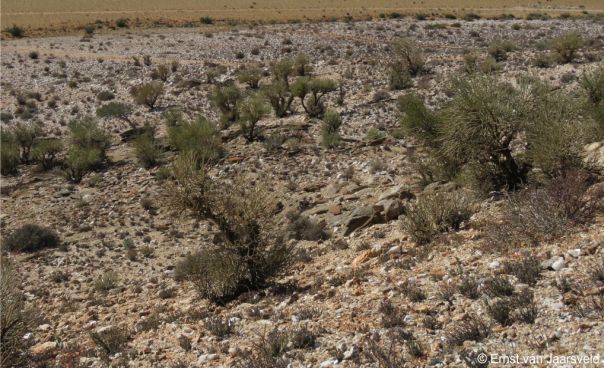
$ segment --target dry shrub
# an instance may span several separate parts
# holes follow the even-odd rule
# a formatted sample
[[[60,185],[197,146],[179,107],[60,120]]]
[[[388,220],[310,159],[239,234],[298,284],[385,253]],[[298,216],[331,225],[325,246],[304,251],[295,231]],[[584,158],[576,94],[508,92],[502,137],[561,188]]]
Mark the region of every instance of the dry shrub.
[[[0,284],[0,324],[1,328],[0,341],[0,366],[4,367],[13,366],[27,366],[27,352],[31,341],[23,338],[26,333],[33,331],[37,324],[37,316],[33,308],[26,304],[25,298],[18,288],[19,281],[11,263],[4,259],[1,263]]]
[[[217,302],[223,302],[246,290],[264,287],[270,279],[284,272],[292,259],[292,250],[285,242],[276,220],[278,209],[274,193],[261,183],[255,183],[240,176],[228,182],[219,182],[208,175],[206,166],[198,169],[198,160],[193,153],[182,153],[174,164],[173,173],[177,184],[172,188],[173,202],[177,208],[191,210],[196,217],[209,220],[216,224],[220,232],[215,250],[202,250],[198,255],[197,271],[191,276],[202,296]]]
[[[509,246],[528,245],[535,245],[542,241],[557,237],[572,227],[589,221],[597,211],[602,210],[601,199],[604,195],[603,190],[590,190],[590,180],[587,173],[577,170],[567,170],[543,187],[534,187],[510,195],[503,205],[500,221],[492,220],[485,226],[485,237],[489,245],[498,248]]]
[[[469,194],[460,191],[450,193],[444,192],[430,193],[420,196],[414,203],[409,206],[406,216],[403,221],[403,229],[410,235],[412,240],[419,244],[425,244],[431,242],[435,236],[445,231],[458,230],[462,222],[468,220],[473,212],[471,207],[472,201]]]

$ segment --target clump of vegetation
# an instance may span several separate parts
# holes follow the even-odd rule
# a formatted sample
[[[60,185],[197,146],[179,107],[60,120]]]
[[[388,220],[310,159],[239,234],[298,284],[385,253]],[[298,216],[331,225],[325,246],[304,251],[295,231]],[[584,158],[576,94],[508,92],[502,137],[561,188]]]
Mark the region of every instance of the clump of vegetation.
[[[203,24],[210,25],[208,24],[213,24],[213,19],[211,17],[207,16],[204,16],[200,18],[200,22]]]
[[[425,58],[418,44],[409,39],[402,38],[393,43],[394,55],[393,59],[394,61],[390,63],[388,72],[389,78],[389,87],[393,90],[401,90],[411,87],[413,83],[411,78],[425,71]]]
[[[11,366],[28,366],[27,353],[32,340],[23,338],[27,333],[32,331],[37,327],[39,319],[36,312],[30,305],[26,303],[26,298],[19,289],[20,280],[18,278],[13,265],[10,261],[4,258],[0,264],[0,311],[0,324],[2,327],[2,332],[0,340],[0,349],[2,353],[0,356],[0,366],[6,367]]]
[[[266,102],[264,96],[256,94],[247,97],[238,105],[239,113],[239,123],[245,138],[249,142],[253,141],[257,136],[256,126],[259,121],[270,112],[270,108]]]
[[[274,112],[277,117],[282,117],[286,116],[291,109],[291,105],[295,97],[290,90],[289,85],[284,81],[274,81],[269,85],[263,86],[262,91],[266,97],[273,108]]]
[[[325,231],[325,223],[321,222],[317,222],[297,211],[287,212],[286,216],[289,221],[287,227],[287,231],[290,235],[291,238],[298,240],[307,240],[312,241],[325,240],[329,238],[329,234]]]
[[[440,120],[436,114],[427,109],[420,97],[414,94],[408,94],[398,97],[397,104],[399,110],[403,115],[400,121],[402,130],[406,134],[419,138],[427,145],[431,147],[435,147],[439,132]]]
[[[300,99],[302,105],[309,117],[322,117],[325,111],[325,107],[323,99],[327,93],[337,90],[337,84],[334,80],[317,78],[299,77],[291,87],[292,94]]]
[[[199,168],[198,161],[193,154],[181,154],[174,164],[173,169],[176,184],[172,191],[174,195],[174,204],[178,207],[192,210],[196,216],[210,219],[219,227],[221,240],[216,244],[215,249],[204,249],[199,251],[193,260],[188,260],[188,268],[193,271],[187,274],[187,278],[194,283],[201,296],[216,302],[224,302],[244,291],[261,288],[274,277],[285,271],[292,258],[292,249],[284,242],[275,217],[277,209],[274,192],[267,190],[268,186],[250,183],[242,178],[236,178],[232,183],[216,182],[208,176],[205,167]]]
[[[303,53],[299,53],[296,57],[293,62],[293,68],[297,76],[309,76],[312,72],[312,68],[310,65],[310,61],[307,55]]]
[[[57,247],[60,242],[58,235],[53,231],[47,228],[32,224],[26,224],[16,230],[7,237],[4,243],[4,247],[9,251],[30,252],[34,252],[46,248],[50,248]]]
[[[130,335],[128,329],[111,326],[106,327],[91,333],[91,338],[98,348],[100,348],[103,353],[107,355],[112,355],[122,351],[129,339]]]
[[[18,166],[20,162],[20,154],[19,147],[12,132],[2,129],[0,136],[0,173],[3,175],[9,175],[16,174]]]
[[[21,162],[28,163],[30,159],[30,153],[36,139],[40,136],[42,131],[40,126],[37,124],[29,124],[21,123],[16,126],[13,130],[14,138],[20,149]]]
[[[14,38],[21,38],[24,36],[25,32],[26,31],[22,28],[18,26],[13,24],[11,27],[7,27],[5,30]]]
[[[119,279],[117,272],[113,271],[107,271],[102,274],[95,280],[94,285],[95,290],[101,292],[106,292],[117,287]]]
[[[117,118],[124,121],[130,125],[134,126],[133,122],[131,121],[129,117],[132,111],[131,107],[127,104],[116,102],[110,102],[98,108],[96,112],[97,117],[106,119],[111,118]]]
[[[43,170],[48,170],[54,167],[57,163],[57,157],[63,150],[63,144],[61,140],[57,138],[48,138],[44,139],[40,139],[36,141],[32,150],[32,156],[35,161],[39,163]]]
[[[450,346],[459,346],[463,345],[464,341],[470,340],[473,341],[478,342],[488,337],[491,331],[490,326],[479,317],[473,316],[466,320],[457,322],[447,333],[447,340]]]
[[[503,205],[500,218],[490,221],[485,227],[486,240],[492,247],[502,247],[537,244],[543,240],[552,239],[562,234],[568,229],[579,224],[588,222],[600,208],[598,201],[604,196],[604,192],[590,191],[590,182],[589,175],[584,172],[570,169],[543,186],[532,187],[510,195]]]
[[[149,83],[143,84],[132,89],[131,93],[134,98],[135,102],[140,105],[145,105],[151,110],[155,108],[157,102],[163,93],[163,84],[158,81],[154,81]]]
[[[187,152],[194,153],[195,157],[199,160],[199,164],[204,163],[214,163],[224,155],[224,151],[220,137],[216,128],[216,124],[208,120],[205,117],[201,116],[195,120],[189,121],[180,121],[172,126],[168,125],[168,138],[170,146],[182,152]]]
[[[86,173],[99,167],[106,158],[106,151],[109,147],[111,143],[109,134],[99,127],[97,120],[87,117],[82,119],[73,121],[69,123],[69,127],[71,134],[71,145],[67,153],[65,160],[65,174],[68,179],[73,182],[80,182]]]
[[[238,78],[239,82],[247,84],[253,89],[259,89],[259,83],[262,78],[262,70],[255,66],[251,66],[243,69],[238,72]]]
[[[538,258],[528,255],[527,255],[521,259],[508,261],[503,264],[504,270],[507,274],[510,274],[516,276],[520,282],[530,285],[535,285],[539,278],[542,270],[541,269],[540,262]]]
[[[507,54],[515,49],[515,45],[511,41],[503,40],[498,40],[491,43],[488,48],[488,54],[492,56],[497,62],[503,61],[507,59]]]
[[[100,101],[107,101],[112,100],[116,97],[115,96],[112,92],[108,91],[102,91],[97,94],[97,99]]]
[[[604,66],[601,66],[590,73],[584,73],[581,78],[580,83],[587,96],[587,107],[594,119],[598,124],[597,135],[600,139],[604,137]]]
[[[223,87],[216,87],[212,93],[211,100],[214,106],[219,109],[222,115],[220,121],[224,124],[235,122],[239,119],[239,111],[238,106],[242,99],[241,91],[234,84],[230,84]]]
[[[573,61],[576,57],[576,53],[585,43],[580,33],[575,31],[563,35],[551,41],[551,49],[557,54],[558,60],[562,63],[569,63]]]
[[[139,163],[145,168],[150,168],[156,165],[158,162],[160,154],[160,149],[155,137],[155,129],[148,124],[137,137],[133,140],[132,145],[134,148]]]
[[[116,26],[119,28],[127,28],[129,25],[129,19],[127,18],[120,18],[116,20]]]
[[[151,74],[151,78],[155,80],[159,79],[163,82],[166,82],[168,79],[170,74],[170,70],[168,66],[163,64],[162,65],[158,65],[152,72]]]
[[[339,146],[341,138],[340,139],[339,129],[342,123],[342,121],[339,113],[335,111],[327,111],[324,115],[322,125],[322,145],[327,148],[333,148]]]
[[[447,192],[438,192],[421,195],[414,203],[409,206],[406,216],[403,221],[403,228],[411,237],[411,239],[419,244],[425,244],[431,242],[435,236],[445,231],[456,231],[464,221],[468,220],[473,213],[471,204],[471,200],[468,194],[461,192],[445,193]]]

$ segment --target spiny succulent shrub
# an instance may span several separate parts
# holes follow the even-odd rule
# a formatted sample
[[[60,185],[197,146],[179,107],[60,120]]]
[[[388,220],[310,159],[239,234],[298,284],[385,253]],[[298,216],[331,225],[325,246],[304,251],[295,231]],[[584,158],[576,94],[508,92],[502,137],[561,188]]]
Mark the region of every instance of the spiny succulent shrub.
[[[20,153],[22,162],[28,163],[30,159],[31,149],[35,142],[36,138],[40,136],[42,131],[41,127],[37,124],[33,124],[19,123],[13,130],[14,138],[20,149]]]
[[[441,123],[438,116],[427,108],[419,97],[414,94],[407,94],[399,97],[397,101],[397,106],[399,110],[403,115],[400,121],[401,127],[404,133],[421,139],[426,145],[433,147],[437,145],[436,141],[438,137],[439,127]]]
[[[7,175],[16,174],[18,166],[20,162],[20,154],[19,147],[16,141],[12,132],[2,129],[0,136],[0,173],[3,175]]]
[[[240,83],[244,83],[249,85],[251,89],[259,89],[259,83],[262,78],[262,70],[255,66],[251,66],[243,69],[238,72],[238,79]]]
[[[127,104],[116,102],[110,102],[98,108],[96,112],[97,117],[102,118],[117,118],[124,121],[133,126],[133,124],[129,117],[131,113],[131,107]]]
[[[35,329],[39,321],[38,314],[26,301],[25,297],[19,288],[21,283],[15,271],[13,263],[4,258],[0,264],[0,309],[3,311],[0,314],[0,324],[2,327],[2,332],[0,336],[0,349],[2,353],[0,356],[0,366],[5,367],[22,367],[29,366],[27,359],[28,355],[27,352],[32,342],[31,339],[24,339],[23,336]]]
[[[410,236],[412,240],[419,244],[425,244],[431,242],[436,235],[446,231],[457,231],[462,223],[470,218],[473,213],[471,196],[467,193],[461,192],[437,192],[435,193],[428,193],[418,197],[416,201],[409,206],[407,213],[403,221],[403,228]]]
[[[507,59],[507,53],[515,50],[515,45],[511,41],[505,40],[496,40],[491,43],[488,48],[488,54],[492,56],[497,62],[503,61]]]
[[[337,147],[340,143],[341,137],[340,139],[339,129],[342,124],[342,120],[340,115],[338,112],[329,110],[325,113],[323,117],[322,128],[322,145],[327,148],[332,148]]]
[[[211,100],[213,104],[221,113],[221,121],[224,125],[237,121],[239,117],[238,105],[242,99],[241,91],[233,83],[222,87],[216,87],[212,93]]]
[[[32,224],[26,224],[16,230],[7,237],[4,243],[4,247],[9,251],[30,252],[34,252],[46,248],[50,248],[57,247],[60,242],[58,235],[53,231],[47,228]]]
[[[297,76],[309,76],[312,72],[312,68],[310,64],[310,61],[307,55],[303,53],[299,53],[294,60],[293,64],[293,68]]]
[[[165,83],[168,79],[170,74],[170,70],[168,66],[163,64],[162,65],[158,65],[151,73],[151,78],[155,80],[160,80]]]
[[[198,259],[198,271],[188,276],[194,283],[202,297],[218,302],[224,302],[246,290],[262,288],[274,277],[284,272],[292,260],[292,249],[284,240],[276,220],[277,208],[276,197],[269,187],[260,183],[255,184],[241,177],[236,178],[231,182],[219,182],[207,176],[207,168],[203,167],[199,168],[198,160],[193,153],[184,153],[173,163],[173,174],[175,178],[175,185],[171,192],[174,196],[175,207],[191,210],[195,216],[212,220],[219,227],[220,235],[214,249],[202,250]]]
[[[585,43],[580,33],[576,31],[572,31],[552,40],[551,43],[551,49],[557,54],[558,60],[562,63],[570,63],[575,59],[577,51],[584,46]]]
[[[132,145],[135,151],[137,159],[144,168],[150,168],[156,165],[158,162],[160,154],[160,149],[155,137],[155,129],[147,124],[140,134],[132,141]]]
[[[247,97],[238,105],[239,113],[239,123],[245,138],[249,142],[253,141],[256,137],[257,132],[256,130],[256,126],[259,121],[270,112],[270,108],[266,102],[265,97],[259,94],[255,94]]]
[[[133,97],[135,102],[140,105],[145,105],[151,110],[155,108],[157,102],[163,93],[163,83],[158,81],[154,81],[134,87],[131,91]]]
[[[224,151],[220,137],[215,124],[204,117],[200,115],[196,120],[180,122],[173,126],[168,126],[168,137],[170,146],[182,152],[192,152],[199,161],[199,164],[204,163],[214,163],[224,156]]]
[[[532,167],[539,167],[550,178],[565,167],[579,165],[581,148],[595,128],[595,123],[581,112],[577,100],[561,91],[553,91],[547,84],[533,79],[523,78],[519,80],[517,87],[493,77],[477,75],[467,78],[453,80],[452,99],[438,114],[443,120],[438,133],[439,152],[442,157],[456,165],[459,178],[482,190],[488,190],[505,188],[514,189],[527,181],[527,175]],[[526,151],[520,156],[514,148],[520,138],[526,143]]]
[[[273,108],[276,117],[282,117],[286,116],[291,109],[291,105],[295,96],[292,93],[288,84],[284,81],[275,81],[270,84],[263,86],[262,91]]]
[[[302,105],[309,117],[322,117],[325,111],[323,99],[327,93],[337,90],[337,84],[334,80],[317,78],[299,77],[291,87],[292,94],[300,99]]]
[[[63,144],[61,140],[57,138],[47,138],[36,140],[32,150],[32,157],[36,163],[37,161],[44,170],[48,170],[54,167],[57,163],[57,157],[63,150]]]
[[[25,32],[26,31],[22,28],[18,26],[13,24],[11,27],[8,27],[4,30],[7,32],[14,38],[21,38],[24,36]]]

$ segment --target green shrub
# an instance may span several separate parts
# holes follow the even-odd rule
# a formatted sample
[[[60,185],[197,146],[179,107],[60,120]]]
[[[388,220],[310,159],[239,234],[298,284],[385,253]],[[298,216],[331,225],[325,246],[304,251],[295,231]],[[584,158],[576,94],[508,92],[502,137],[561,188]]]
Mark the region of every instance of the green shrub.
[[[198,161],[193,155],[185,154],[178,158],[173,168],[176,185],[171,191],[174,196],[174,203],[177,208],[191,209],[197,217],[210,219],[217,225],[220,232],[220,239],[215,250],[202,251],[198,261],[200,277],[192,276],[201,296],[217,302],[223,302],[245,291],[264,287],[269,280],[285,271],[292,258],[291,248],[284,241],[275,218],[276,210],[276,197],[269,185],[255,184],[238,177],[233,182],[218,182],[208,176],[204,168],[198,170]]]
[[[388,85],[391,90],[401,90],[413,87],[413,82],[410,74],[407,68],[403,64],[399,63],[390,63],[388,70]]]
[[[294,60],[293,64],[293,68],[297,76],[308,76],[310,75],[312,71],[312,67],[310,66],[310,62],[307,55],[303,53],[299,53]]]
[[[481,19],[481,18],[478,14],[472,13],[468,13],[463,16],[463,20],[470,22],[472,21]]]
[[[584,40],[579,32],[573,31],[552,40],[551,45],[551,49],[556,53],[558,58],[561,63],[570,63],[575,59],[577,50],[584,46]]]
[[[162,113],[162,118],[164,119],[165,123],[168,128],[175,126],[184,121],[183,111],[179,108],[173,107],[166,110]]]
[[[85,174],[97,168],[102,164],[104,157],[100,149],[89,147],[80,147],[76,145],[72,145],[68,151],[64,162],[65,166],[64,173],[67,179],[72,182],[79,183],[83,178]]]
[[[549,68],[554,62],[554,57],[551,53],[545,52],[539,52],[535,57],[534,64],[536,67],[543,68]]]
[[[19,147],[16,141],[13,133],[2,129],[0,136],[0,173],[3,175],[7,175],[16,174],[18,166],[20,162],[20,154]]]
[[[167,65],[159,65],[152,71],[151,76],[151,78],[155,80],[159,79],[163,82],[166,82],[168,79],[170,74],[170,70]]]
[[[11,27],[7,27],[6,30],[13,38],[19,38],[23,37],[25,33],[24,29],[18,26],[13,24]]]
[[[431,242],[436,235],[446,231],[454,231],[458,230],[462,222],[468,220],[473,213],[471,206],[471,199],[467,193],[459,192],[446,193],[444,192],[436,192],[438,193],[425,194],[417,198],[415,202],[409,206],[407,213],[403,221],[403,228],[410,236],[412,240],[419,244],[425,244]]]
[[[590,73],[585,73],[582,75],[580,83],[587,96],[587,107],[594,119],[598,123],[597,132],[597,137],[593,137],[596,139],[600,139],[604,138],[604,66],[597,67],[597,69]]]
[[[184,152],[193,152],[196,156],[200,163],[212,163],[217,161],[223,156],[224,152],[221,140],[215,125],[204,117],[200,117],[192,121],[178,123],[177,125],[168,128],[168,137],[170,145],[177,150]]]
[[[216,87],[211,96],[211,100],[214,106],[222,113],[221,120],[223,124],[231,123],[237,121],[239,117],[238,105],[242,98],[241,92],[234,84],[230,84],[223,87]]]
[[[58,235],[53,230],[33,224],[28,224],[19,228],[10,234],[6,239],[3,246],[9,251],[28,252],[34,252],[46,248],[53,248],[58,246],[60,242]]]
[[[341,137],[340,139],[339,129],[342,123],[342,121],[339,113],[335,111],[327,111],[324,115],[322,125],[322,145],[327,148],[332,148],[337,147],[340,143]]]
[[[151,111],[155,106],[158,100],[161,96],[163,92],[163,83],[156,81],[152,81],[154,82],[146,83],[134,88],[132,91],[132,95],[134,99],[137,104],[147,106]]]
[[[277,62],[271,66],[271,70],[274,80],[284,82],[289,87],[289,78],[294,72],[294,64],[290,59],[284,59]]]
[[[106,150],[110,147],[111,143],[110,135],[102,129],[94,118],[89,117],[85,117],[81,119],[72,121],[68,125],[70,131],[71,137],[70,137],[72,145],[81,149],[96,149],[101,159],[104,159]]]
[[[30,158],[31,149],[36,139],[41,133],[42,131],[40,126],[36,124],[30,124],[20,123],[14,128],[13,132],[15,141],[18,145],[20,149],[21,159],[23,162],[28,163]]]
[[[337,84],[334,80],[327,79],[311,78],[305,77],[299,77],[291,87],[292,94],[300,99],[302,105],[309,117],[322,117],[325,110],[324,102],[322,100],[327,93],[337,90]]]
[[[372,127],[372,128],[368,129],[365,135],[364,140],[367,142],[373,142],[381,140],[385,138],[386,134],[383,132],[377,129]]]
[[[107,101],[112,100],[116,97],[115,96],[112,92],[108,91],[102,91],[97,94],[97,99],[100,101]]]
[[[514,44],[509,41],[505,40],[498,40],[491,43],[488,48],[488,54],[492,56],[496,61],[503,61],[507,59],[507,53],[513,51],[515,48]]]
[[[203,24],[213,24],[213,19],[211,17],[207,16],[204,16],[200,18],[200,22]]]
[[[238,78],[239,82],[247,84],[253,89],[257,89],[259,87],[259,83],[262,77],[262,70],[257,67],[254,66],[240,70],[238,74]]]
[[[56,160],[58,155],[62,152],[63,148],[63,144],[61,140],[57,138],[48,138],[46,139],[40,139],[35,142],[32,152],[33,159],[41,165],[44,170],[48,170],[52,168],[57,164]]]
[[[403,132],[420,139],[429,146],[435,146],[438,135],[439,127],[441,123],[437,115],[426,108],[422,100],[416,94],[408,94],[399,97],[397,101],[397,105],[400,112],[403,113],[400,122]]]
[[[96,115],[100,118],[117,118],[126,122],[131,125],[133,124],[129,117],[131,113],[131,107],[127,104],[115,102],[110,102],[103,106],[99,107],[96,111]]]
[[[89,36],[94,34],[95,29],[96,29],[94,25],[93,24],[89,24],[85,26],[84,27],[85,34]]]
[[[150,168],[156,165],[158,162],[160,154],[160,149],[156,141],[154,134],[154,129],[149,126],[146,126],[142,133],[137,137],[133,140],[132,145],[134,148],[137,159],[141,165],[145,168]]]
[[[94,290],[101,292],[106,292],[117,287],[119,280],[118,275],[116,271],[106,271],[96,279],[94,283]]]
[[[0,324],[2,327],[2,332],[0,336],[0,350],[2,353],[0,356],[0,366],[5,367],[23,367],[30,366],[27,359],[28,355],[28,350],[32,343],[31,339],[22,338],[28,333],[34,330],[39,325],[39,319],[36,312],[26,301],[25,295],[20,291],[21,279],[20,281],[12,263],[7,259],[3,257],[0,267],[0,311]]]
[[[248,142],[250,142],[256,138],[256,126],[259,120],[269,113],[270,109],[265,100],[264,97],[259,94],[255,94],[245,98],[238,106],[240,118],[239,122],[243,133]]]
[[[488,56],[480,63],[479,68],[480,71],[485,74],[491,74],[497,71],[501,70],[501,66],[497,61],[496,59],[491,56]]]
[[[127,18],[120,18],[116,20],[116,26],[119,28],[127,28],[129,25],[129,19]]]
[[[282,117],[286,116],[291,109],[291,105],[295,96],[291,92],[289,87],[287,83],[283,81],[276,81],[269,85],[263,86],[262,92],[266,97],[273,108],[274,112],[277,117]]]

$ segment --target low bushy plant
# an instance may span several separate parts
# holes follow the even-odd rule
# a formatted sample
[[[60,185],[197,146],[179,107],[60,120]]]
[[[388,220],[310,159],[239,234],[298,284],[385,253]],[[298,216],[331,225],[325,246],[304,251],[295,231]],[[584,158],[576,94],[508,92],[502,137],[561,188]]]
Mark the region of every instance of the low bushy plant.
[[[341,140],[339,132],[339,129],[342,124],[341,116],[338,112],[329,110],[325,113],[323,118],[322,125],[322,145],[327,148],[334,148],[339,145]]]
[[[289,86],[286,82],[282,81],[275,81],[269,85],[263,86],[262,91],[273,108],[274,112],[277,117],[282,117],[286,116],[291,109],[291,105],[295,96],[291,92]]]
[[[205,117],[201,116],[192,121],[181,122],[173,126],[168,126],[168,137],[170,146],[182,152],[193,152],[200,163],[213,163],[220,159],[224,153],[220,137],[216,128],[216,124],[208,120]]]
[[[0,136],[0,173],[3,175],[9,175],[16,174],[18,166],[20,162],[20,154],[19,147],[12,133],[3,129],[2,130]]]
[[[580,33],[576,31],[572,31],[554,39],[551,42],[551,49],[557,54],[558,60],[562,63],[569,63],[573,61],[576,57],[576,53],[580,48],[584,46],[584,42],[583,38]]]
[[[221,113],[221,121],[223,124],[227,124],[238,121],[239,116],[238,104],[242,101],[241,91],[234,84],[230,84],[222,87],[216,87],[212,93],[211,100],[213,104]]]
[[[131,92],[134,99],[137,104],[147,106],[150,110],[154,109],[159,99],[163,93],[164,88],[162,83],[158,81],[153,81],[133,88]]]
[[[50,248],[57,247],[60,242],[58,235],[50,229],[33,224],[27,224],[13,231],[6,239],[3,246],[9,251],[28,252],[34,252],[46,248]]]
[[[327,93],[337,90],[337,84],[334,80],[317,78],[299,77],[291,87],[292,94],[300,99],[302,105],[307,114],[311,117],[322,117],[325,111],[325,107],[323,99]]]
[[[57,163],[57,157],[63,150],[63,144],[61,140],[57,138],[47,138],[43,139],[40,139],[36,141],[32,150],[32,156],[35,161],[39,163],[44,170],[48,170],[54,167]]]
[[[437,115],[429,110],[418,96],[414,94],[409,94],[398,97],[397,104],[399,110],[403,115],[400,121],[402,129],[404,133],[420,139],[429,146],[436,146],[439,131],[440,121]]]
[[[258,94],[254,94],[245,98],[238,106],[240,118],[239,122],[244,136],[249,143],[256,138],[257,133],[256,128],[257,123],[266,115],[270,112],[270,108],[266,102],[264,96]]]
[[[100,167],[103,161],[102,151],[97,148],[82,147],[76,146],[71,146],[67,153],[64,163],[64,173],[66,178],[73,183],[79,183],[87,173]]]
[[[239,82],[247,84],[253,89],[259,89],[259,83],[262,78],[262,71],[260,68],[253,66],[243,69],[238,72],[238,78]]]
[[[155,130],[150,126],[146,126],[141,133],[134,139],[132,143],[138,162],[145,168],[150,168],[156,165],[158,162],[160,154],[160,149],[155,137]]]
[[[407,213],[403,221],[403,228],[410,236],[412,240],[419,244],[425,244],[431,242],[437,234],[447,231],[456,231],[464,221],[467,221],[473,213],[472,206],[472,201],[469,194],[461,192],[438,192],[424,194],[408,207]]]

